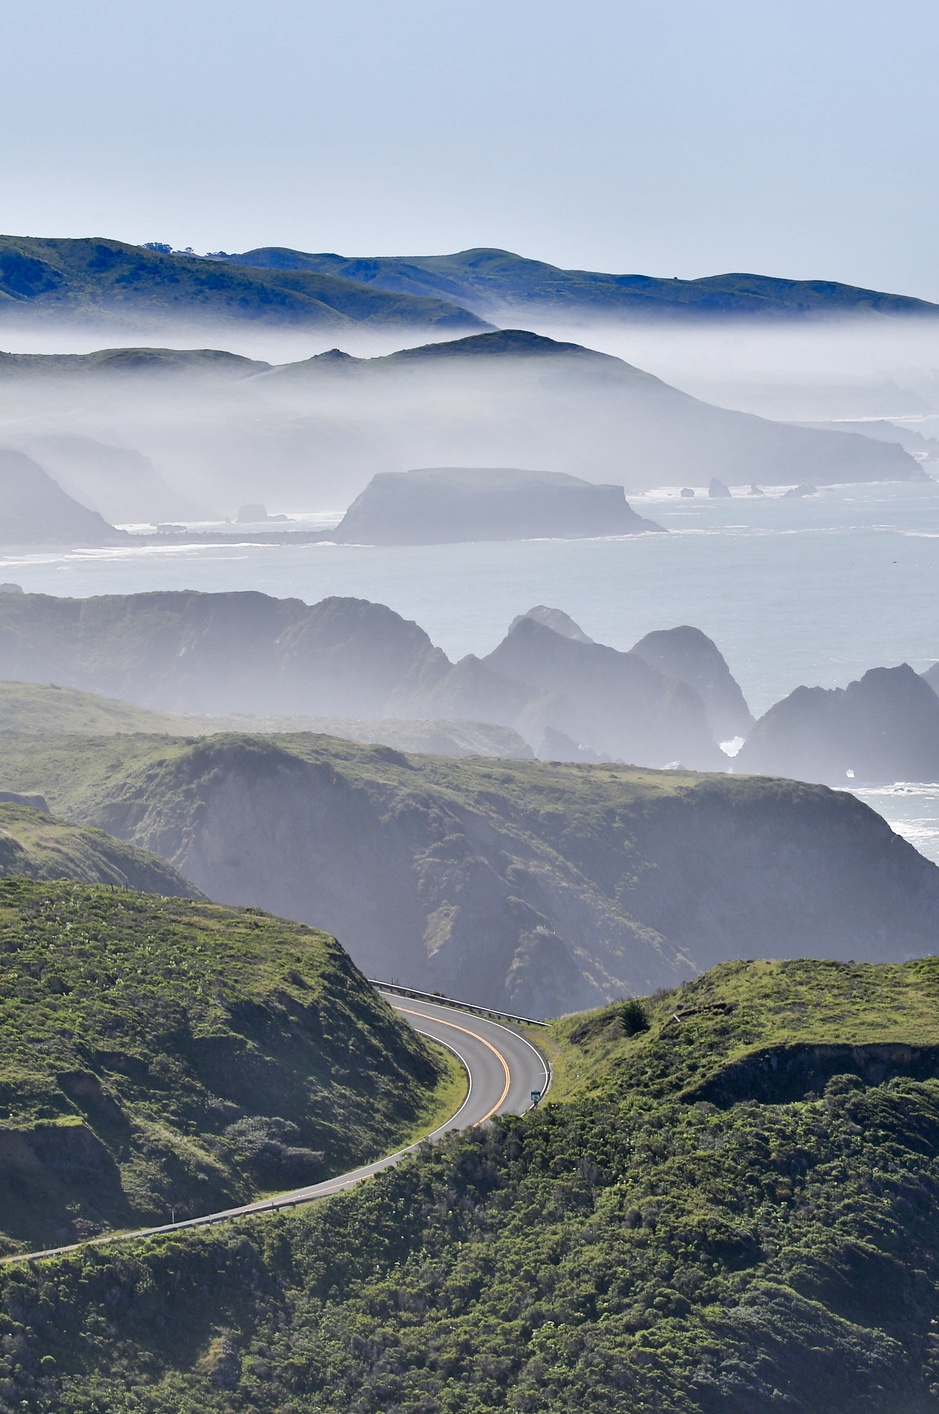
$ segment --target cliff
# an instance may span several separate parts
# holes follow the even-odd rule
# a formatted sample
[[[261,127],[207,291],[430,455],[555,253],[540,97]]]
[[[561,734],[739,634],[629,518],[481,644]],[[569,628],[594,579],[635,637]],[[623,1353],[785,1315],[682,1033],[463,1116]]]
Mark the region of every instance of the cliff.
[[[694,689],[703,701],[710,729],[716,740],[721,742],[747,736],[754,721],[739,686],[732,676],[725,660],[717,647],[701,630],[685,625],[673,629],[650,632],[634,645],[630,652],[656,668],[666,677],[686,684]]]
[[[857,784],[939,780],[939,699],[927,682],[907,665],[873,669],[845,689],[799,688],[768,711],[757,723],[735,759],[734,769],[844,785],[853,778]]]
[[[692,687],[670,680],[640,658],[594,644],[575,641],[526,616],[485,661],[470,656],[454,666],[421,628],[384,606],[357,599],[329,598],[313,606],[254,593],[207,594],[177,591],[71,600],[39,595],[0,595],[0,678],[42,683],[52,678],[65,687],[130,701],[150,709],[215,717],[220,725],[251,728],[237,716],[267,719],[263,729],[270,730],[274,718],[377,719],[453,720],[500,727],[518,735],[504,740],[507,753],[518,754],[518,736],[536,752],[549,732],[567,737],[575,760],[586,752],[658,767],[676,761],[699,768],[720,768],[726,761],[713,740],[703,704]],[[181,726],[141,720],[138,729],[178,731]],[[195,721],[182,729],[204,734],[212,723]],[[395,742],[417,746],[416,727]],[[59,730],[74,730],[67,714],[58,714]],[[46,695],[39,713],[57,715]],[[547,753],[559,756],[554,735]],[[435,742],[446,743],[446,727]],[[102,720],[97,708],[88,719]]]
[[[727,761],[715,744],[702,699],[691,686],[668,677],[638,655],[623,653],[603,645],[576,640],[526,616],[517,622],[500,645],[482,662],[485,666],[542,693],[553,694],[565,709],[545,712],[545,723],[605,757],[661,767],[675,761],[696,769],[719,769]]]
[[[895,961],[934,950],[939,871],[853,796],[790,781],[575,765],[421,757],[312,736],[257,738],[233,735],[192,742],[111,736],[106,749],[90,738],[6,737],[0,786],[43,791],[55,811],[143,846],[171,862],[211,897],[309,921],[334,933],[369,976],[383,976],[531,1015],[546,1015],[674,983],[729,957],[819,956]]]
[[[542,538],[577,538],[661,531],[662,527],[637,515],[627,504],[622,486],[592,484],[564,473],[510,469],[444,467],[376,475],[351,505],[331,538],[343,543],[388,544],[423,544]]]
[[[0,678],[47,683],[52,678],[63,685],[168,711],[350,717],[391,716],[397,699],[420,695],[449,670],[448,660],[420,628],[384,607],[364,600],[331,598],[311,607],[298,600],[278,600],[253,592],[204,594],[186,590],[75,599],[38,595],[0,595]]]

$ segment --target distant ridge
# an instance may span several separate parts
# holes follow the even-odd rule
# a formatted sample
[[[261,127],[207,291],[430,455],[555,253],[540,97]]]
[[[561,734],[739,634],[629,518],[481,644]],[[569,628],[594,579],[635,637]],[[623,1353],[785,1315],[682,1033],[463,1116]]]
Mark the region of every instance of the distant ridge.
[[[233,264],[257,269],[307,272],[344,278],[384,291],[452,301],[482,317],[495,320],[535,311],[573,318],[610,318],[641,322],[668,319],[826,320],[862,316],[938,316],[939,305],[914,298],[823,280],[795,280],[748,273],[730,273],[689,280],[566,269],[495,248],[474,248],[447,255],[406,257],[347,257],[333,253],[308,253],[280,247],[267,247],[221,258]]]
[[[486,327],[477,316],[435,295],[427,296],[387,291],[326,272],[303,269],[236,268],[228,262],[156,250],[106,238],[48,239],[2,235],[0,239],[0,319],[19,323],[50,319],[171,322],[175,325],[197,322],[250,321],[268,325],[346,329],[368,326],[470,331]]]

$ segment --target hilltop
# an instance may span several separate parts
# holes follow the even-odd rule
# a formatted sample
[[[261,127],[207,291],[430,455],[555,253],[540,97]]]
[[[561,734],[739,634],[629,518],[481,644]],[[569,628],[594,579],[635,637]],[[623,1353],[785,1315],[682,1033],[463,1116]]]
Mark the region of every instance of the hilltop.
[[[935,947],[939,870],[852,795],[791,781],[610,766],[418,756],[311,735],[256,737],[234,734],[192,741],[147,737],[72,738],[8,736],[4,740],[0,787],[44,793],[56,812],[147,848],[169,861],[211,897],[309,921],[334,933],[368,975],[386,977],[535,1017],[671,985],[732,956],[814,956],[892,961],[928,953]]]
[[[797,281],[754,274],[734,273],[689,280],[565,269],[499,249],[475,248],[448,255],[413,257],[347,257],[331,253],[313,254],[280,247],[267,247],[221,258],[238,266],[281,271],[307,271],[338,276],[389,291],[451,300],[489,319],[526,312],[581,319],[659,320],[663,319],[826,320],[864,316],[937,316],[939,306],[917,299],[826,281]]]
[[[455,756],[532,757],[532,750],[514,730],[489,723],[447,718],[401,719],[322,718],[286,715],[255,717],[239,714],[204,716],[160,712],[115,699],[52,684],[0,680],[0,731],[39,735],[67,735],[156,734],[191,737],[233,730],[261,734],[313,732],[365,743],[378,743],[403,750]]]
[[[169,253],[106,238],[48,239],[0,235],[0,317],[8,322],[101,320],[187,324],[253,320],[264,324],[336,329],[375,326],[425,327],[441,330],[468,330],[486,327],[475,315],[440,298],[387,292],[341,277],[304,270],[274,271],[239,267],[182,253]]]
[[[191,898],[200,896],[200,892],[165,861],[150,852],[121,841],[99,829],[78,826],[50,815],[43,797],[0,792],[0,877],[16,876],[46,881],[66,878],[84,884],[99,884],[172,897]]]
[[[939,962],[932,958],[889,968],[830,962],[729,963],[667,995],[567,1019],[553,1026],[556,1095],[532,1113],[453,1138],[343,1196],[282,1216],[5,1271],[0,1279],[6,1311],[5,1398],[44,1411],[145,1401],[152,1414],[174,1414],[182,1408],[267,1414],[290,1408],[300,1414],[525,1410],[554,1414],[765,1414],[775,1408],[823,1414],[936,1414],[934,1327],[939,1271],[939,1080]]]
[[[173,1210],[191,1215],[231,1205],[266,1191],[311,1182],[389,1150],[434,1108],[434,1088],[450,1072],[372,990],[332,938],[259,912],[73,883],[37,883],[18,878],[0,881],[0,947],[4,960],[0,1081],[4,1113],[0,1136],[0,1243],[40,1245],[66,1241],[104,1230],[165,1221]]]

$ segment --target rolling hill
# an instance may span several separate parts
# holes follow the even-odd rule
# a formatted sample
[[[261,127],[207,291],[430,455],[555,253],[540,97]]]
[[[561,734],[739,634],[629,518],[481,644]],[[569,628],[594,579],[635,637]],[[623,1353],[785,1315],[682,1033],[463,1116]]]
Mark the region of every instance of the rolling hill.
[[[198,1408],[210,1414],[324,1414],[512,1410],[559,1414],[766,1414],[773,1409],[820,1414],[935,1414],[939,1185],[934,1157],[939,1144],[939,977],[935,958],[890,968],[828,962],[732,963],[661,997],[569,1018],[553,1026],[556,1096],[524,1118],[506,1118],[446,1142],[343,1196],[296,1212],[8,1269],[0,1274],[4,1342],[0,1370],[9,1407],[53,1411],[141,1407],[158,1414]]]
[[[0,793],[0,878],[15,876],[44,881],[67,879],[84,884],[99,884],[169,897],[198,898],[201,893],[164,860],[147,851],[128,844],[101,830],[78,826],[50,815],[42,796]]]
[[[267,270],[235,266],[184,254],[168,253],[105,238],[49,239],[0,235],[0,321],[26,322],[100,320],[173,321],[182,325],[250,320],[275,325],[338,329],[366,325],[434,328],[442,331],[480,329],[484,323],[471,313],[439,298],[388,292],[340,277],[306,270]]]
[[[730,318],[747,320],[830,320],[856,317],[909,316],[937,317],[939,307],[926,301],[827,281],[799,281],[753,274],[733,273],[688,280],[565,269],[499,249],[475,248],[448,255],[416,257],[346,257],[332,253],[314,254],[278,247],[265,247],[222,258],[236,266],[279,271],[305,271],[336,276],[391,292],[448,299],[498,323],[525,312],[595,321],[614,319],[634,321]]]
[[[729,485],[782,485],[924,480],[926,473],[904,447],[857,434],[784,424],[706,403],[625,362],[575,344],[510,329],[420,344],[381,357],[357,358],[337,350],[276,367],[216,350],[106,349],[87,355],[0,355],[0,442],[49,449],[68,477],[69,461],[79,482],[87,440],[137,453],[135,469],[113,457],[110,469],[103,460],[93,485],[95,506],[111,518],[128,503],[128,472],[137,482],[136,502],[157,517],[171,495],[198,503],[220,520],[250,501],[288,510],[342,510],[378,475],[424,468],[509,469],[571,476],[635,493],[666,485],[706,484],[714,476]]]
[[[3,1005],[0,1009],[2,1121],[0,1128],[0,1247],[62,1243],[107,1230],[217,1209],[273,1190],[316,1180],[392,1148],[433,1110],[435,1087],[450,1071],[371,989],[333,939],[295,923],[199,901],[157,897],[116,888],[12,879],[0,880],[0,942],[4,963]]]

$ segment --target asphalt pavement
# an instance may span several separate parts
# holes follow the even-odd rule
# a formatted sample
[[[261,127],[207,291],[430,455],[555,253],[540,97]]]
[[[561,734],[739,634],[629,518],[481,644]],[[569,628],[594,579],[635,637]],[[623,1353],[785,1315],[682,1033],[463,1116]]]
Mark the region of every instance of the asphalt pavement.
[[[266,1199],[217,1212],[131,1232],[109,1233],[89,1241],[96,1245],[207,1226],[248,1215],[291,1208],[346,1189],[396,1163],[417,1148],[419,1143],[436,1140],[450,1131],[478,1126],[498,1113],[523,1113],[533,1106],[532,1094],[544,1095],[550,1084],[550,1069],[541,1052],[518,1031],[499,1022],[446,1005],[384,993],[385,999],[418,1031],[450,1049],[462,1063],[468,1075],[467,1094],[460,1108],[430,1135],[400,1151],[336,1177]],[[17,1253],[0,1260],[7,1262],[59,1255],[90,1243],[80,1243],[29,1253]]]

